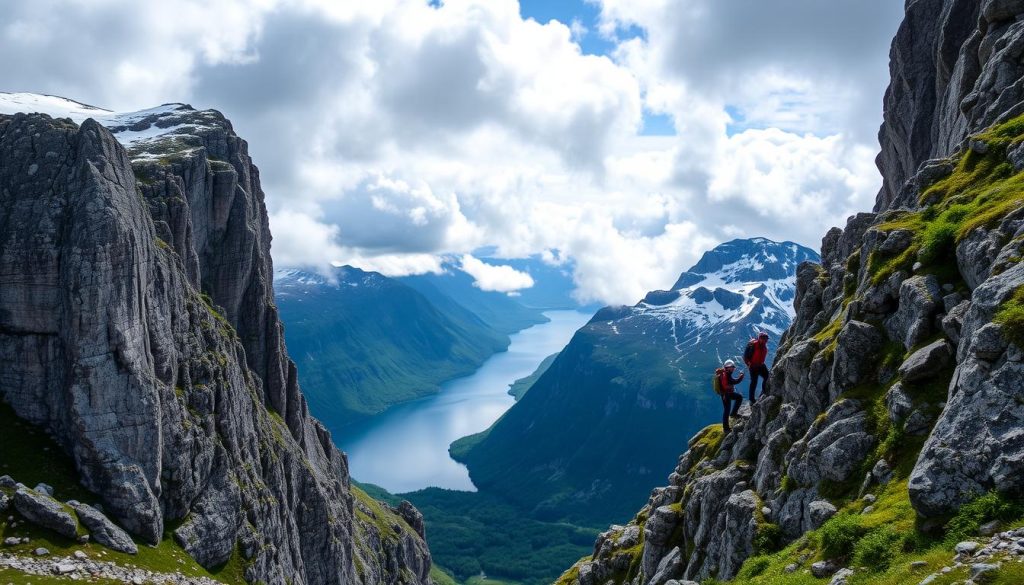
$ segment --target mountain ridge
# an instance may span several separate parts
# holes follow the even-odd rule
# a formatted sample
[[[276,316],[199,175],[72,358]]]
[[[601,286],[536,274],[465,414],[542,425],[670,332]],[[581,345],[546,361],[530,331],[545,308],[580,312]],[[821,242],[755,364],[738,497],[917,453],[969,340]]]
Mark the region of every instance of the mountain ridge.
[[[830,578],[832,583],[1018,582],[1020,554],[1002,543],[1024,519],[1020,431],[1024,426],[1024,368],[1020,343],[1024,343],[1024,201],[1020,187],[1024,169],[1024,70],[1019,66],[1024,47],[1023,6],[1013,1],[916,0],[906,3],[906,17],[893,42],[878,164],[884,181],[873,211],[850,216],[844,229],[832,228],[822,240],[822,265],[802,264],[798,271],[795,320],[785,335],[773,366],[772,394],[762,399],[727,437],[714,424],[693,436],[665,487],[656,489],[628,524],[613,526],[598,538],[593,553],[568,570],[557,584],[660,584],[677,580],[786,584]]]
[[[486,432],[453,443],[450,453],[469,467],[471,476],[481,490],[494,490],[546,520],[564,517],[581,522],[606,522],[629,512],[621,502],[647,493],[654,484],[658,465],[668,471],[681,443],[708,420],[721,418],[721,405],[709,390],[708,374],[728,356],[738,360],[747,339],[761,330],[781,333],[792,317],[780,298],[791,298],[794,280],[747,282],[744,278],[759,278],[770,269],[758,259],[778,264],[782,270],[795,270],[796,260],[818,257],[814,252],[794,244],[760,239],[728,242],[711,251],[694,267],[706,271],[687,287],[651,293],[635,306],[607,307],[596,313],[517,403]],[[716,270],[705,269],[718,261]],[[714,346],[703,340],[716,339]]]
[[[319,418],[334,430],[382,412],[399,403],[436,393],[441,383],[472,372],[495,353],[506,350],[509,344],[508,335],[486,323],[474,313],[446,297],[429,298],[400,280],[350,267],[338,267],[328,275],[294,269],[280,269],[275,272],[274,285],[289,344],[296,359],[306,394]]]

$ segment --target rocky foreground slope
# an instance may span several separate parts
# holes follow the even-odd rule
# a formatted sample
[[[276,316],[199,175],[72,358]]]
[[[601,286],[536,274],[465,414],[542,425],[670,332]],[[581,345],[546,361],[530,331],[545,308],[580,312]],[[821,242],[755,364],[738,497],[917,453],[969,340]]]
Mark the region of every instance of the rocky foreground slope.
[[[170,537],[201,565],[210,568],[241,561],[247,580],[274,583],[427,583],[431,563],[415,509],[377,513],[352,495],[344,455],[332,446],[329,434],[310,416],[285,347],[271,286],[270,236],[258,171],[247,154],[247,147],[220,113],[175,104],[124,116],[52,98],[38,98],[23,107],[28,110],[54,102],[82,123],[41,114],[0,115],[0,395],[21,418],[45,428],[72,458],[83,486],[94,493],[108,515],[142,543],[154,545]],[[17,108],[30,96],[7,96],[5,106]]]
[[[760,401],[729,437],[712,425],[693,438],[665,488],[656,489],[630,525],[614,527],[598,539],[593,556],[582,560],[562,577],[561,583],[657,585],[710,578],[757,583],[807,583],[830,578],[832,583],[962,582],[968,578],[1022,583],[1018,532],[1000,532],[989,547],[957,541],[980,530],[989,534],[1024,517],[1024,265],[1024,3],[1008,0],[911,0],[892,50],[892,84],[886,96],[879,166],[885,181],[874,211],[851,217],[845,229],[832,229],[823,239],[821,263],[799,267],[795,318],[774,361],[773,396]]]

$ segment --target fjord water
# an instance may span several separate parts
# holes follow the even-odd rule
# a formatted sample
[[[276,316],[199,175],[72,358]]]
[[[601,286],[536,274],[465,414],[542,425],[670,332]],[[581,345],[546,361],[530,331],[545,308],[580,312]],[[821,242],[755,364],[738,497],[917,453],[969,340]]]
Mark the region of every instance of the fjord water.
[[[392,493],[402,493],[430,487],[475,491],[466,468],[449,457],[448,446],[456,439],[485,430],[513,404],[514,400],[507,392],[511,383],[532,373],[544,358],[562,349],[577,329],[586,323],[590,315],[577,311],[563,310],[545,312],[550,322],[534,326],[512,335],[508,351],[496,354],[471,375],[444,383],[438,394],[399,405],[378,416],[334,432],[335,442],[348,456],[351,476],[358,481],[380,485]]]

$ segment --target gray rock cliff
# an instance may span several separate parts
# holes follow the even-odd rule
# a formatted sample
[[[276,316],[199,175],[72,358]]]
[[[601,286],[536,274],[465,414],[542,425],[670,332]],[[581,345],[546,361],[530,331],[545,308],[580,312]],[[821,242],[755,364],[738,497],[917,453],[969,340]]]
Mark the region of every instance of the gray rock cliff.
[[[873,568],[841,569],[850,556],[830,559],[803,536],[836,516],[874,518],[876,494],[906,504],[907,522],[921,530],[938,529],[967,502],[989,491],[1015,500],[1024,496],[1024,358],[1021,323],[1005,316],[1010,307],[1024,312],[1024,199],[1012,185],[1023,168],[1015,162],[1024,134],[1024,3],[1012,0],[910,0],[892,51],[892,83],[886,95],[879,166],[885,182],[873,212],[851,216],[845,229],[832,229],[822,241],[822,265],[804,264],[798,270],[795,319],[782,341],[773,366],[772,395],[758,401],[726,437],[715,424],[693,437],[666,487],[656,489],[631,523],[600,535],[593,554],[565,573],[560,583],[648,585],[670,579],[729,579],[757,574],[743,565],[749,558],[791,544],[793,559],[783,573],[803,571],[818,577],[835,574],[834,582]],[[648,538],[640,544],[622,540],[625,533],[639,528]],[[771,558],[756,570],[773,570]]]
[[[78,124],[40,114],[0,115],[0,396],[21,417],[46,429],[73,458],[83,485],[97,495],[108,515],[142,543],[153,544],[170,536],[203,566],[215,567],[240,554],[249,580],[271,583],[429,583],[430,558],[423,540],[412,530],[387,532],[356,514],[344,455],[334,448],[326,430],[309,415],[285,348],[271,289],[270,237],[258,174],[245,145],[220,113],[168,105],[143,115]],[[132,132],[165,127],[174,131],[142,141],[131,141]],[[373,546],[358,546],[357,540],[372,538]]]

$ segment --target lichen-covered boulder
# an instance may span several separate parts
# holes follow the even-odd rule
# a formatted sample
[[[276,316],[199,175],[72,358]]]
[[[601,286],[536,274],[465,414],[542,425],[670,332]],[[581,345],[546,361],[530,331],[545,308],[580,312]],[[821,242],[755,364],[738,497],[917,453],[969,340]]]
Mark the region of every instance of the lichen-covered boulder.
[[[46,494],[23,488],[16,491],[14,495],[14,507],[19,513],[32,523],[55,532],[67,538],[75,538],[77,534],[77,524],[74,518],[57,500]]]
[[[101,512],[94,507],[75,501],[67,502],[74,510],[80,522],[89,531],[90,539],[102,545],[117,551],[129,554],[136,554],[138,550],[137,545],[126,532],[111,521]]]
[[[908,349],[912,348],[928,338],[933,330],[934,319],[939,310],[943,308],[941,287],[937,279],[933,275],[915,276],[902,282],[899,291],[899,309],[884,323],[891,339],[898,340]]]

